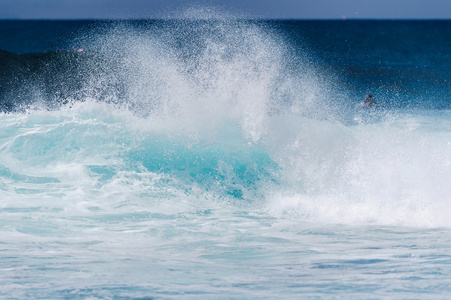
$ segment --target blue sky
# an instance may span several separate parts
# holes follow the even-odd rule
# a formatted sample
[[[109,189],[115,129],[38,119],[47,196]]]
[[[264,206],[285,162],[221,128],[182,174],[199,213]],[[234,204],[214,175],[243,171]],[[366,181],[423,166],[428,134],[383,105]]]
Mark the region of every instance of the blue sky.
[[[409,19],[451,19],[451,0],[227,0],[202,0],[198,1],[168,0],[0,0],[0,19],[94,19],[117,18],[158,18],[176,15],[183,15],[183,11],[194,4],[202,6],[219,7],[233,15],[261,18],[304,19]]]

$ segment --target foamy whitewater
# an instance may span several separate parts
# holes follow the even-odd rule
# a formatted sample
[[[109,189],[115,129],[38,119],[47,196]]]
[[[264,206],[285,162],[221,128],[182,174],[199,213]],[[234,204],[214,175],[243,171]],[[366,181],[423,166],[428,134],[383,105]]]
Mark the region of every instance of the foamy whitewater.
[[[450,58],[442,34],[451,31],[451,23],[437,23],[248,21],[222,17],[201,11],[176,20],[92,23],[88,22],[0,22],[2,36],[0,102],[0,297],[11,299],[150,299],[183,298],[198,299],[313,298],[446,298],[451,291],[451,183],[451,116],[448,87]],[[26,44],[20,35],[32,30],[47,32],[51,37]],[[54,46],[55,28],[77,36],[64,41],[64,46]],[[427,50],[415,49],[412,41],[431,36]],[[378,105],[366,108],[361,104],[367,92],[372,92]],[[6,32],[18,32],[8,39]]]

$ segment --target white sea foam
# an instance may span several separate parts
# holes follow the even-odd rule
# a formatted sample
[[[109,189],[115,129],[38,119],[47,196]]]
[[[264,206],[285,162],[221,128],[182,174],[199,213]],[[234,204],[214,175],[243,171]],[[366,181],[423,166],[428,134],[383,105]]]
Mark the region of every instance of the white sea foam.
[[[268,209],[277,215],[288,214],[316,222],[355,224],[375,224],[428,227],[451,226],[448,217],[450,212],[449,197],[451,189],[448,183],[451,178],[449,134],[446,129],[449,125],[447,112],[444,116],[424,116],[420,114],[400,114],[395,118],[380,123],[347,127],[339,125],[332,129],[332,124],[315,124],[313,128],[296,135],[296,139],[288,140],[285,148],[292,150],[281,159],[290,180],[300,180],[273,196]],[[307,124],[313,122],[306,119]]]
[[[265,211],[274,216],[291,216],[301,221],[352,224],[372,224],[418,226],[451,226],[446,217],[450,209],[448,205],[450,164],[446,116],[407,114],[380,111],[380,118],[367,123],[367,117],[357,117],[358,123],[342,124],[340,115],[356,113],[339,107],[327,106],[334,84],[301,58],[294,58],[283,39],[255,24],[229,19],[217,21],[195,20],[164,23],[150,31],[126,26],[112,29],[95,36],[90,49],[108,59],[109,76],[99,77],[94,65],[92,76],[85,86],[87,98],[82,102],[70,102],[56,110],[35,109],[23,114],[2,114],[2,194],[11,201],[2,203],[3,207],[17,207],[17,198],[26,207],[25,199],[58,199],[56,206],[66,210],[61,200],[74,201],[70,207],[86,211],[91,207],[102,207],[101,201],[119,203],[141,203],[141,197],[165,207],[164,201],[181,201],[199,209],[208,201],[240,207],[245,204],[251,211]]]

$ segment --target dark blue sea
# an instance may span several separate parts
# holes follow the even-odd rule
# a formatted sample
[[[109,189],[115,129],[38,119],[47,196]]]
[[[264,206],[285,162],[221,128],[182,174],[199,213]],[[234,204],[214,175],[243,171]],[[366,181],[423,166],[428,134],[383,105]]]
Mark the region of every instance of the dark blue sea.
[[[445,299],[451,296],[451,21],[283,21],[247,20],[200,12],[178,19],[121,21],[0,21],[0,298],[10,299],[381,299]],[[367,94],[373,94],[374,106],[363,103]]]

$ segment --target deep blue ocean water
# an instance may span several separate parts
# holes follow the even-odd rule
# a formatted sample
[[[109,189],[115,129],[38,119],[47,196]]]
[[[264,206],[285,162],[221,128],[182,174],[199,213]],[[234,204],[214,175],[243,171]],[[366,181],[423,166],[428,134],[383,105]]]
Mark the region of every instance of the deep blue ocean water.
[[[256,21],[207,16],[200,12],[179,20],[103,21],[0,21],[0,238],[0,297],[10,299],[271,299],[275,298],[412,299],[445,299],[451,294],[451,53],[451,21]],[[372,93],[377,104],[369,108],[361,104],[367,93]]]

